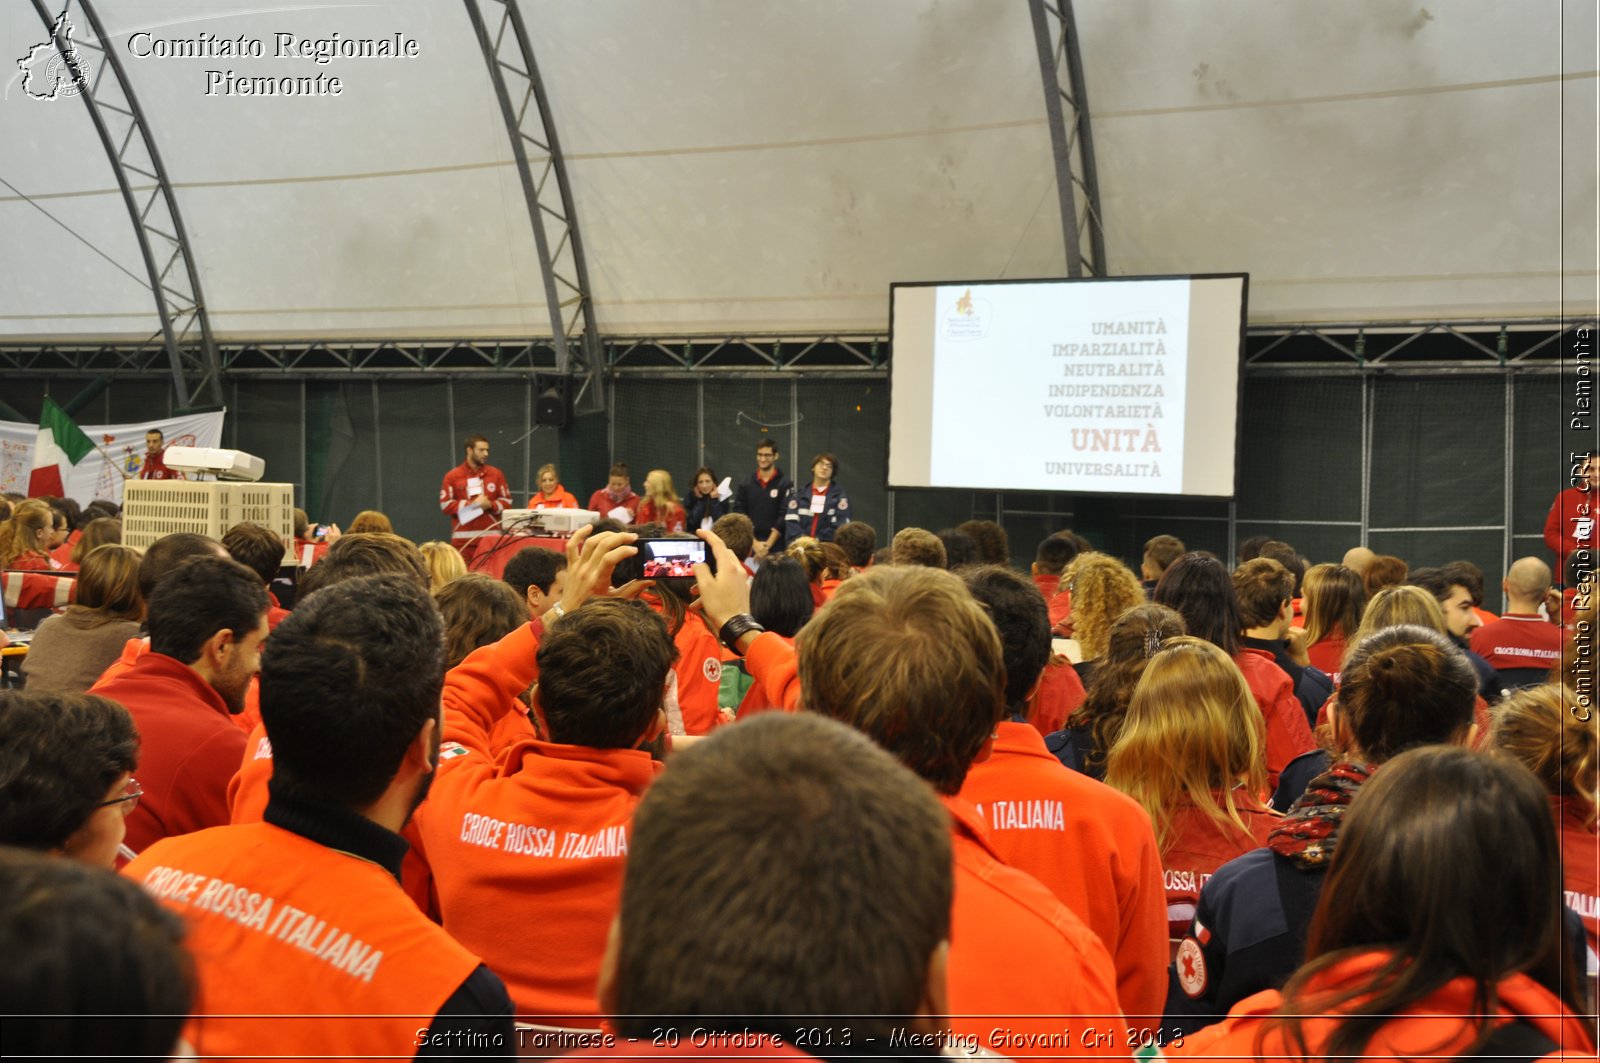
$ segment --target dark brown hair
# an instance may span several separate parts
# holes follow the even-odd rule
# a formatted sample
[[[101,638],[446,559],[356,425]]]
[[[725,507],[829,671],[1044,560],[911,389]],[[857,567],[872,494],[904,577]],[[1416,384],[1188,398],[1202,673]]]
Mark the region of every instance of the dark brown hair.
[[[222,545],[233,559],[255,572],[265,584],[270,584],[284,563],[285,545],[278,533],[260,523],[244,522],[235,525],[223,536]]]
[[[617,961],[610,1000],[619,1034],[644,1037],[651,1029],[758,1030],[789,1037],[818,1017],[851,1014],[855,1036],[888,1036],[921,1002],[932,955],[948,937],[953,875],[946,815],[926,784],[853,730],[812,714],[769,713],[725,729],[676,757],[638,806],[621,890]],[[691,895],[717,915],[709,924],[683,917],[682,902]]]
[[[1283,604],[1291,598],[1295,582],[1293,574],[1279,562],[1263,555],[1243,563],[1232,572],[1231,579],[1240,609],[1243,628],[1261,628],[1275,621]]]
[[[1565,945],[1559,849],[1546,795],[1531,774],[1519,764],[1457,748],[1417,749],[1399,756],[1361,786],[1343,821],[1338,851],[1307,934],[1307,963],[1288,981],[1279,1015],[1262,1029],[1284,1028],[1303,1054],[1312,1054],[1300,1016],[1336,1014],[1341,1021],[1314,1053],[1330,1059],[1359,1058],[1381,1026],[1459,977],[1472,980],[1474,1001],[1466,1013],[1478,1016],[1479,1034],[1461,1056],[1475,1055],[1495,1027],[1498,982],[1523,972],[1556,995],[1577,1015],[1585,1011],[1579,973]],[[1387,959],[1360,983],[1325,993],[1311,992],[1318,975],[1343,961],[1376,949],[1387,951]]]
[[[46,851],[61,848],[100,806],[111,786],[124,774],[135,770],[140,740],[130,714],[121,704],[95,695],[0,691],[0,844]]]
[[[980,563],[994,565],[1009,565],[1011,560],[1008,537],[1003,527],[994,521],[984,520],[970,520],[958,525],[958,530],[965,532],[972,538],[978,549],[978,559]]]
[[[1358,630],[1368,596],[1361,577],[1352,569],[1336,564],[1319,564],[1308,570],[1302,586],[1306,637],[1306,645],[1314,645],[1333,635],[1350,639]]]
[[[619,599],[594,599],[549,627],[536,655],[540,677],[535,693],[553,742],[599,748],[626,748],[638,745],[661,709],[666,677],[677,655],[664,620],[642,602]]]
[[[834,541],[847,555],[851,565],[859,569],[867,568],[871,564],[872,556],[877,548],[877,535],[874,527],[864,522],[852,520],[841,526],[835,532]]]
[[[446,583],[432,594],[445,624],[445,670],[452,669],[476,649],[495,642],[528,622],[528,606],[511,586],[484,573],[467,573]]]
[[[747,515],[740,513],[728,513],[716,519],[711,530],[741,562],[747,560],[753,551],[754,539],[753,523]]]
[[[1386,587],[1405,583],[1409,570],[1407,563],[1400,558],[1390,555],[1376,555],[1369,564],[1362,577],[1364,588],[1369,599],[1379,591]]]
[[[330,546],[325,556],[301,578],[298,595],[301,600],[320,589],[348,579],[377,575],[396,575],[412,580],[425,592],[431,587],[431,578],[426,560],[413,542],[398,535],[382,533],[344,534]]]
[[[1213,643],[1231,657],[1239,652],[1243,619],[1229,572],[1215,555],[1203,550],[1184,554],[1164,572],[1153,593],[1152,600],[1175,610],[1183,617],[1187,633]]]
[[[1337,693],[1337,707],[1364,759],[1379,764],[1413,747],[1449,742],[1460,737],[1472,723],[1478,687],[1476,674],[1463,652],[1444,635],[1424,627],[1408,624],[1384,629],[1362,639],[1346,657],[1341,670],[1341,685]]]

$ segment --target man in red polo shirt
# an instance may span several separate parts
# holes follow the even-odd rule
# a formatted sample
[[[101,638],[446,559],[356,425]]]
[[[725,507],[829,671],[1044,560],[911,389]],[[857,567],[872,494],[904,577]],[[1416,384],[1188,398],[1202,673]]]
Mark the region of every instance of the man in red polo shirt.
[[[1502,583],[1509,609],[1501,618],[1472,630],[1470,640],[1471,650],[1489,662],[1508,689],[1540,685],[1547,681],[1551,670],[1560,660],[1563,636],[1560,624],[1539,614],[1539,607],[1545,602],[1551,587],[1551,569],[1537,557],[1525,557],[1513,563]]]
[[[448,472],[442,481],[439,498],[440,508],[452,521],[452,544],[459,550],[470,544],[478,534],[494,529],[498,524],[501,512],[510,506],[512,499],[504,474],[487,463],[490,447],[486,437],[474,433],[464,440],[465,458],[463,464]]]
[[[245,734],[230,718],[243,710],[247,688],[259,669],[261,643],[267,636],[268,593],[255,573],[232,560],[205,556],[188,559],[163,577],[149,599],[147,621],[151,648],[112,678],[103,678],[89,691],[122,703],[133,717],[141,737],[140,778],[145,794],[128,818],[126,844],[138,853],[160,839],[230,822],[225,791],[245,752]]]
[[[1592,559],[1597,540],[1595,526],[1600,514],[1596,512],[1600,483],[1600,458],[1595,450],[1582,455],[1575,455],[1571,485],[1557,496],[1548,514],[1544,529],[1544,540],[1555,553],[1555,570],[1565,573],[1567,556],[1576,550],[1588,550]]]

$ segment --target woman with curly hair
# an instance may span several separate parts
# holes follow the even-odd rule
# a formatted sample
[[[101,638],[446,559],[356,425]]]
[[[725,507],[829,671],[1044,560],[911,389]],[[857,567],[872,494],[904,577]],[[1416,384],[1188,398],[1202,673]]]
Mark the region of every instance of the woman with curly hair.
[[[1129,702],[1149,660],[1167,641],[1187,633],[1182,618],[1176,612],[1161,605],[1142,604],[1125,611],[1112,625],[1104,654],[1089,683],[1083,703],[1070,717],[1066,728],[1048,735],[1045,743],[1064,765],[1098,780],[1104,779],[1106,754],[1118,737]]]
[[[1121,614],[1147,600],[1137,576],[1117,558],[1098,552],[1081,553],[1069,564],[1062,577],[1062,586],[1072,594],[1073,639],[1068,643],[1067,654],[1073,661],[1081,679],[1088,683],[1098,660],[1105,652],[1112,625]]]

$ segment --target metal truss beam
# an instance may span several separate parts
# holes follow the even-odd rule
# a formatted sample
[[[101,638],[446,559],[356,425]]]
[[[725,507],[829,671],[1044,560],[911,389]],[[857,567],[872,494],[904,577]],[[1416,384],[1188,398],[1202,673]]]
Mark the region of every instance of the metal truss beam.
[[[574,400],[579,409],[604,410],[602,358],[584,254],[563,157],[547,95],[535,59],[532,43],[516,0],[463,0],[486,62],[511,143],[530,218],[548,308],[557,372],[581,377]]]
[[[1597,328],[1595,321],[1546,319],[1504,322],[1384,322],[1257,326],[1247,329],[1244,374],[1325,376],[1556,372],[1564,354],[1560,339],[1580,327]],[[270,341],[221,345],[219,357],[225,377],[348,378],[362,375],[402,379],[432,375],[515,378],[559,372],[555,344],[543,339],[369,340],[337,341]],[[610,376],[639,375],[681,377],[695,375],[775,377],[832,374],[861,375],[884,374],[890,359],[887,336],[879,334],[745,334],[733,336],[697,335],[610,338],[601,343],[603,372]],[[147,376],[161,368],[164,352],[152,344],[0,344],[0,378]]]
[[[1028,0],[1041,71],[1047,117],[1051,132],[1053,157],[1068,276],[1107,276],[1101,205],[1080,47],[1071,0]]]
[[[33,0],[33,7],[48,31],[70,78],[55,85],[57,93],[80,95],[104,148],[133,225],[160,322],[160,334],[179,406],[223,404],[218,360],[194,258],[163,161],[132,86],[91,0],[65,0],[58,17],[40,0]],[[74,6],[88,24],[94,39],[72,35]],[[154,186],[147,195],[133,191],[132,174]]]

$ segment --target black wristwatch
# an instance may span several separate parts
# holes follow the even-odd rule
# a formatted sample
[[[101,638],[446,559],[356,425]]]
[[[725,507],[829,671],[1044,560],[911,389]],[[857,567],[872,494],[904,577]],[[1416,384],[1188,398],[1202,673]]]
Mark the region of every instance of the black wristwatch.
[[[763,633],[767,630],[748,613],[734,615],[722,626],[718,637],[722,645],[734,653],[742,655],[737,645],[739,639],[747,633]]]

